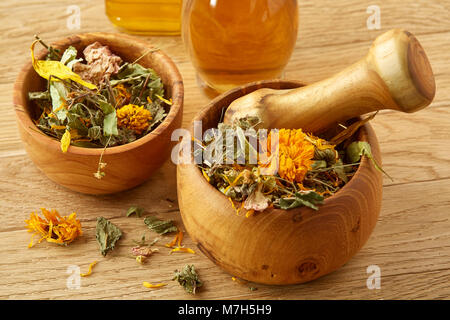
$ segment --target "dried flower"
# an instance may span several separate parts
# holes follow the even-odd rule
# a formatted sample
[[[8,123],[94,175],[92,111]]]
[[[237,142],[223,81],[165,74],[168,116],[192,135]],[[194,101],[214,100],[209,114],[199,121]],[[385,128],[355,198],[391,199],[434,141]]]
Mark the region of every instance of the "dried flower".
[[[144,263],[147,257],[143,256],[136,256],[136,260],[135,258],[136,262],[137,262],[141,264],[145,264]]]
[[[312,167],[315,149],[314,144],[310,142],[310,140],[306,138],[308,136],[300,129],[280,129],[278,133],[279,137],[279,159],[274,159],[271,161],[279,161],[278,175],[282,178],[292,182],[302,182],[306,174]],[[271,133],[268,140],[268,144],[270,147],[270,141]]]
[[[116,74],[119,70],[119,67],[122,62],[121,58],[111,53],[110,49],[106,46],[104,46],[98,42],[94,42],[86,47],[83,51],[87,64],[83,64],[79,62],[74,64],[73,69],[78,74],[85,80],[98,84],[109,78],[112,74]]]
[[[117,90],[117,96],[115,97],[118,102],[119,107],[120,106],[127,102],[129,102],[131,97],[131,93],[129,93],[126,87],[121,83],[120,83],[113,88]],[[149,97],[146,98],[149,99]],[[151,103],[151,102],[152,101],[148,102]]]
[[[144,247],[139,246],[131,248],[131,251],[134,256],[139,256],[148,257],[153,254],[153,253],[158,251],[158,249],[152,249],[149,247]]]
[[[67,216],[61,217],[57,210],[53,210],[49,211],[45,208],[41,208],[42,213],[46,219],[44,219],[34,212],[30,213],[30,219],[25,220],[29,232],[34,232],[34,234],[40,234],[41,238],[38,243],[45,239],[46,241],[66,245],[70,243],[82,234],[81,225],[80,221],[76,219],[76,214],[75,212]],[[32,238],[28,247],[32,247],[33,243]]]
[[[117,110],[117,123],[119,128],[127,128],[134,131],[138,134],[140,134],[144,131],[149,127],[149,123],[152,119],[152,116],[150,112],[142,106],[132,105],[134,104],[129,104],[124,106]]]

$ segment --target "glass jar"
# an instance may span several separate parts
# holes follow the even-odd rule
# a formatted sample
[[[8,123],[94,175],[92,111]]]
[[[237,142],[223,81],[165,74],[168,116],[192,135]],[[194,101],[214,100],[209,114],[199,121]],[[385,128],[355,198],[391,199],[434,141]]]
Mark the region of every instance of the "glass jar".
[[[185,0],[183,4],[182,21],[182,36],[192,62],[201,81],[219,93],[249,82],[281,77],[283,70],[289,60],[297,39],[298,19],[298,5],[296,0]]]
[[[181,24],[181,4],[182,0],[105,0],[105,8],[106,14],[111,22],[117,27],[122,30],[129,33],[151,35],[176,35],[180,34]]]

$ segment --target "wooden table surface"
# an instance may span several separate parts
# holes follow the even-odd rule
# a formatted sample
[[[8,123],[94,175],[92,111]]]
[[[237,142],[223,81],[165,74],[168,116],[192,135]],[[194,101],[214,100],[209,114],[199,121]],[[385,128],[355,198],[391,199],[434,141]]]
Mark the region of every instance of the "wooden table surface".
[[[427,53],[436,77],[437,93],[431,106],[413,115],[389,111],[381,112],[372,122],[380,143],[384,168],[395,180],[384,180],[382,209],[378,223],[368,242],[345,266],[331,274],[306,284],[285,286],[273,286],[237,283],[199,252],[194,255],[185,253],[168,254],[168,250],[160,245],[171,241],[170,236],[159,242],[160,252],[150,257],[146,264],[140,265],[128,255],[134,239],[139,239],[147,229],[141,219],[124,216],[129,206],[138,205],[161,217],[174,219],[183,230],[177,205],[175,167],[169,160],[148,182],[130,191],[108,196],[92,196],[75,193],[60,187],[45,177],[28,158],[19,137],[12,104],[12,86],[19,69],[29,58],[29,47],[36,32],[49,43],[73,33],[98,31],[117,32],[105,16],[103,1],[2,0],[0,4],[0,196],[0,299],[358,299],[447,299],[450,294],[450,108],[450,41],[449,0],[435,0],[377,1],[381,14],[381,30],[368,30],[366,22],[370,15],[366,10],[374,2],[363,0],[342,0],[300,1],[300,27],[296,47],[285,73],[285,77],[311,83],[329,76],[364,56],[375,36],[392,28],[404,28],[415,34]],[[82,222],[84,235],[66,248],[45,242],[27,249],[30,235],[25,228],[24,219],[41,207],[56,208],[64,215],[75,211]],[[194,69],[187,56],[180,37],[145,37],[149,41],[163,50],[175,61],[184,79],[185,89],[184,128],[209,99],[197,85]],[[95,223],[98,216],[109,218],[123,230],[124,235],[115,251],[105,257],[100,255],[95,238]],[[205,285],[196,296],[187,295],[172,279],[173,271],[187,263],[194,263]],[[89,263],[99,261],[91,276],[82,278],[79,289],[68,286],[70,266],[79,266],[86,273]],[[69,6],[75,4],[82,10],[80,30],[70,30],[67,23]],[[380,289],[369,289],[367,267],[380,267]],[[147,289],[142,286],[143,280],[154,283],[169,282],[168,286],[158,289]],[[187,234],[183,244],[196,249]],[[146,235],[152,239],[157,235],[147,231]]]

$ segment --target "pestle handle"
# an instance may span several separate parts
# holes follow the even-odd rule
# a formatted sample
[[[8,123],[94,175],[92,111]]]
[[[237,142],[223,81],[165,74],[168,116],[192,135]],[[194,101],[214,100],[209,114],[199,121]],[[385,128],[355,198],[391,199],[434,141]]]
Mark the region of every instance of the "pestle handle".
[[[232,102],[225,113],[224,122],[230,123],[237,119],[247,116],[257,116],[261,118],[260,127],[269,128],[301,128],[305,131],[314,132],[319,131],[336,122],[341,122],[366,113],[383,109],[391,109],[409,113],[422,109],[431,103],[435,94],[435,83],[432,69],[424,51],[417,39],[409,32],[398,29],[393,29],[379,36],[372,45],[368,53],[364,58],[328,79],[300,88],[288,90],[261,89],[253,92]]]
[[[375,40],[367,56],[366,61],[371,69],[375,70],[387,87],[392,97],[398,106],[399,110],[405,112],[414,112],[421,109],[430,104],[434,97],[435,93],[435,82],[431,66],[425,53],[422,47],[416,38],[410,32],[398,29],[394,29],[383,34]]]

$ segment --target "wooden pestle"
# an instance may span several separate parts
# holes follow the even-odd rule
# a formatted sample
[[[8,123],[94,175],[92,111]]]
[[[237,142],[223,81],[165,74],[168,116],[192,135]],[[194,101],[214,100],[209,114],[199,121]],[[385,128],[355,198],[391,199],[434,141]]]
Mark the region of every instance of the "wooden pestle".
[[[410,113],[422,109],[431,103],[435,94],[435,82],[431,67],[424,51],[417,39],[408,31],[393,29],[377,37],[373,43],[366,57],[333,76],[329,78],[313,84],[290,90],[259,89],[232,102],[225,113],[224,122],[231,123],[235,120],[248,116],[258,116],[262,121],[258,127],[265,128],[301,128],[306,132],[317,132],[337,122],[343,122],[351,118],[382,109],[391,109]]]

